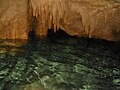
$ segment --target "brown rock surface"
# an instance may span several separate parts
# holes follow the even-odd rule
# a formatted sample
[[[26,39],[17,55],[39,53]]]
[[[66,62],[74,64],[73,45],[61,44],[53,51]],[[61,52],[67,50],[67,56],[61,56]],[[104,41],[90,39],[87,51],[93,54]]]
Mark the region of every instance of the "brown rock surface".
[[[120,39],[120,3],[116,0],[78,0],[74,1],[76,0],[71,0],[70,5],[70,10],[71,10],[75,13],[77,14],[78,12],[81,16],[81,20],[82,20],[80,23],[82,22],[84,33],[82,33],[82,36],[86,36],[91,37],[104,39],[109,40],[116,40]],[[66,28],[70,26],[72,27],[72,26],[76,20],[73,20],[71,24],[66,27]],[[78,31],[80,31],[81,27],[80,28],[79,26]],[[78,14],[77,16],[73,16],[76,17],[80,17]],[[77,25],[73,27],[78,27],[78,25]],[[77,24],[79,22],[78,20]],[[73,28],[72,28],[73,30],[75,29]],[[70,31],[68,30],[67,30],[65,31]],[[72,34],[72,29],[71,32]]]
[[[28,19],[27,14],[27,6],[28,8],[27,4],[28,6],[27,0],[0,0],[0,39],[27,39],[28,22],[27,17]]]
[[[91,37],[114,41],[115,40],[120,40],[120,1],[118,0],[28,0],[20,0],[22,1],[16,0],[0,0],[0,38],[3,39],[27,39],[28,37],[28,32],[34,28],[38,37],[46,36],[48,28],[54,27],[54,32],[56,32],[57,28],[61,28],[62,29],[70,35],[74,36],[75,35],[79,37],[83,36],[91,38]],[[32,17],[35,16],[36,18]],[[34,21],[36,22],[31,22]]]

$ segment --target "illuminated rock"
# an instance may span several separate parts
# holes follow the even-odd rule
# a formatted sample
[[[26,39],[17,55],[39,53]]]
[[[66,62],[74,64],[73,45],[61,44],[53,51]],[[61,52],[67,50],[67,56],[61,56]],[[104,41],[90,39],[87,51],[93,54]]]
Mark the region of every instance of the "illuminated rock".
[[[37,0],[30,0],[32,9],[33,11],[33,15],[37,17],[40,23],[39,22],[39,27],[37,31],[41,31],[40,33],[47,35],[46,34],[49,27],[50,29],[53,24],[54,30],[55,33],[57,29],[55,28],[59,28],[59,27],[69,34],[69,35],[81,37],[82,36],[91,38],[91,37],[95,38],[99,38],[109,40],[118,40],[120,35],[120,3],[117,1],[113,0],[109,1],[105,0],[67,0],[43,0],[45,1]]]
[[[37,37],[46,37],[48,29],[53,28],[54,28],[54,32],[55,32],[60,28],[70,35],[73,36],[94,38],[98,38],[112,41],[120,39],[120,2],[117,0],[68,0],[24,0],[20,1],[16,0],[11,1],[7,0],[1,0],[0,3],[0,38],[3,39],[27,39],[28,37],[28,33],[33,29],[34,29]]]
[[[81,16],[83,28],[85,33],[82,34],[82,36],[86,36],[90,38],[91,38],[91,37],[104,39],[109,40],[115,40],[120,39],[120,3],[116,0],[108,0],[110,1],[106,0],[76,0],[78,1],[71,0],[70,6],[70,10],[71,10],[75,13],[79,13],[81,15],[76,15],[78,16],[75,17],[81,17],[79,16],[82,15]],[[72,24],[73,26],[73,23],[71,24],[66,27],[70,28],[68,27],[70,26],[73,27]],[[78,27],[79,25],[75,25],[74,27]],[[80,26],[78,29],[78,32],[81,28]],[[75,20],[71,21],[73,22],[77,21]],[[73,30],[74,32],[74,28],[72,28]]]
[[[27,39],[28,25],[29,23],[27,19],[28,18],[27,11],[28,11],[27,6],[28,8],[27,4],[28,6],[27,0],[20,0],[22,1],[16,0],[0,0],[0,39]]]

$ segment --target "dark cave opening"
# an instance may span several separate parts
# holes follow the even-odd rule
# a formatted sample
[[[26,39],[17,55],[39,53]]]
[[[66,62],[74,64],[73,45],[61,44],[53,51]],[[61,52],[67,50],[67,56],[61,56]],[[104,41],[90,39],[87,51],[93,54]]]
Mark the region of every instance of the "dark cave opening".
[[[82,37],[72,36],[68,35],[65,31],[61,29],[57,30],[56,34],[54,31],[54,29],[49,29],[48,31],[47,38],[51,41],[56,43],[60,43],[69,44],[69,41],[72,42],[73,45],[78,45],[82,46],[85,50],[92,48],[94,48],[94,50],[99,50],[97,49],[102,50],[107,50],[105,51],[110,50],[112,52],[114,52],[116,54],[120,54],[120,41],[109,41],[101,39],[96,38]]]
[[[48,39],[51,40],[62,40],[71,38],[73,36],[68,35],[65,31],[59,28],[55,33],[53,27],[52,29],[48,29],[47,36]]]
[[[118,54],[120,50],[120,41],[110,41],[94,38],[82,37],[72,36],[68,35],[65,31],[60,28],[55,32],[54,33],[54,29],[53,26],[50,30],[49,28],[47,32],[47,37],[44,39],[48,39],[46,40],[49,41],[53,43],[57,43],[77,45],[83,46],[84,49],[94,48],[94,49],[98,48],[96,49],[105,49],[105,50],[109,49],[113,51]],[[38,40],[42,40],[41,39],[37,37],[36,33],[37,23],[38,23],[36,19],[36,17],[32,17],[31,24],[31,28],[33,29],[29,31],[28,36],[28,43],[34,45],[40,41]]]
[[[37,20],[35,16],[31,16],[30,21],[30,29],[28,33],[28,42],[29,44],[33,44],[37,42],[38,39],[36,33],[37,24]]]
[[[94,38],[84,37],[71,36],[67,34],[64,30],[61,29],[57,30],[56,34],[54,31],[54,29],[48,29],[48,32],[47,37],[49,40],[55,42],[53,41],[57,41],[57,43],[62,40],[63,40],[64,43],[66,43],[64,41],[66,40],[70,41],[68,40],[72,40],[73,44],[76,40],[78,45],[79,44],[85,48],[86,49],[88,49],[89,47],[92,48],[90,47],[95,48],[100,48],[98,49],[102,48],[105,49],[103,48],[108,49],[110,49],[116,53],[119,53],[120,49],[120,41],[109,41],[101,39]]]
[[[35,30],[31,30],[30,32],[29,30],[28,37],[28,43],[32,43],[37,41],[37,37],[35,33]]]

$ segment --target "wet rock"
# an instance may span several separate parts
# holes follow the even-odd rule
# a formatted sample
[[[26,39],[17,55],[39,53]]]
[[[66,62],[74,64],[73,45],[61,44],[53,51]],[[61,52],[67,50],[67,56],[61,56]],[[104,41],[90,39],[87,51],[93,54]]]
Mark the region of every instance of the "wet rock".
[[[74,84],[61,82],[61,83],[56,84],[51,87],[53,87],[52,90],[79,90],[79,88],[75,85]]]
[[[43,86],[40,84],[42,83],[36,82],[28,85],[25,85],[27,86],[23,89],[26,90],[45,90]]]
[[[0,54],[2,54],[7,52],[5,48],[0,48]]]

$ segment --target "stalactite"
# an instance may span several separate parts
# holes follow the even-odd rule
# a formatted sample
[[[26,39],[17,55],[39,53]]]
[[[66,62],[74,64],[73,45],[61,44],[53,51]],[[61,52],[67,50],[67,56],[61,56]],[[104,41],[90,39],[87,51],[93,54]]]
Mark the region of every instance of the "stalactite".
[[[68,21],[67,20],[67,15],[65,13],[64,18],[64,22]]]
[[[59,27],[59,13],[57,9],[56,21],[56,28],[58,31]]]
[[[13,25],[13,34],[12,38],[15,39],[16,39],[16,34],[15,36],[16,32],[15,34],[16,30],[16,21],[14,19],[13,23],[14,27]]]
[[[60,26],[59,20],[57,23],[57,30],[59,30]]]
[[[93,23],[90,23],[92,24],[88,26],[90,26],[89,31],[89,35],[88,33],[90,39],[92,36],[93,26],[92,28],[93,24],[92,26]]]
[[[54,33],[56,33],[56,23],[54,23]]]
[[[90,27],[89,34],[89,38],[93,37],[92,36],[92,33],[94,29],[95,31],[95,26],[96,22],[93,16],[94,11],[93,13],[92,11],[89,15],[90,15],[90,20],[89,21]]]
[[[106,20],[104,20],[106,24],[107,22],[107,6],[105,6],[105,8],[104,12],[105,16],[104,15],[105,19]]]
[[[90,19],[89,21],[90,17],[89,16],[90,15],[86,16],[85,26],[85,30],[86,34],[89,34],[90,27],[89,23]]]
[[[52,26],[52,14],[50,13],[49,25],[49,30]]]
[[[59,29],[60,25],[60,18],[63,18],[63,15],[66,8],[65,7],[65,1],[67,0],[30,0],[30,4],[31,2],[33,16],[36,16],[37,19],[38,16],[41,17],[40,20],[41,23],[39,27],[41,27],[41,30],[44,32],[46,32],[47,29],[50,28],[48,29],[52,28],[53,25],[54,31],[54,32],[58,31],[56,30]]]
[[[32,0],[30,0],[30,1],[32,8],[33,12],[33,16],[35,16],[35,11],[37,7],[36,3]]]
[[[38,17],[38,13],[35,14],[36,18]]]

